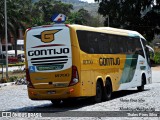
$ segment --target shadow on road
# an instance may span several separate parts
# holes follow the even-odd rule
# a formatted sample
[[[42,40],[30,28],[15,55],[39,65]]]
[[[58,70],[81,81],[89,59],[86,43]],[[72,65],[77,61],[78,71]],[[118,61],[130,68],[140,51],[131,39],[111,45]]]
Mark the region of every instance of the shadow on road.
[[[66,102],[66,103],[61,102],[59,105],[55,105],[51,103],[47,104],[40,105],[36,106],[31,106],[15,109],[8,110],[8,111],[15,112],[42,112],[42,113],[47,112],[49,113],[64,112],[72,110],[75,110],[83,107],[90,106],[96,104],[91,102],[91,98],[82,98],[77,100],[73,100],[70,102]],[[140,92],[136,90],[124,90],[122,91],[114,92],[112,95],[112,99],[109,101],[106,102],[110,102],[115,99],[118,99],[125,96],[138,93]],[[146,91],[142,91],[144,92],[150,90],[148,89],[144,90]]]
[[[140,93],[140,91],[136,90],[121,90],[123,91],[118,91],[113,93],[112,95],[112,99],[114,99],[122,97],[133,94],[138,93]],[[150,90],[148,89],[143,90],[145,91],[141,91],[144,92]]]

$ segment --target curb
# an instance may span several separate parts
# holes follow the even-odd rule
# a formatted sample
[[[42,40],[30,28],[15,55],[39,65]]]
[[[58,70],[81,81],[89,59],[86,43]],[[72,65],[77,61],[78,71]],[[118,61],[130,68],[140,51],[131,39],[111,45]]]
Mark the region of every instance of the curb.
[[[0,84],[0,88],[3,87],[11,85],[14,85],[16,83],[14,82],[10,82],[8,83],[4,83]]]

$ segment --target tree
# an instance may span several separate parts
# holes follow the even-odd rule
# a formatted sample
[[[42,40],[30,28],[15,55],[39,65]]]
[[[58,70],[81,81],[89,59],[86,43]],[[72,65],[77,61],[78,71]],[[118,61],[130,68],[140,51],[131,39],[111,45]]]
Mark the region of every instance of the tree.
[[[27,20],[25,11],[25,6],[29,4],[26,3],[29,3],[29,0],[7,0],[7,22],[8,22],[7,24],[8,28],[7,26],[8,36],[8,41],[12,40],[11,39],[11,35],[13,36],[15,43],[14,42],[15,50],[15,54],[17,57],[17,52],[16,47],[17,49],[16,45],[17,41],[16,41],[18,36],[18,32],[17,32],[19,28],[25,29],[24,24],[23,26],[23,21]],[[4,18],[5,18],[4,13],[4,7],[1,7],[0,10],[0,22],[1,20],[0,27],[0,34],[1,32],[0,36],[1,40],[4,39],[5,35],[5,27],[4,23],[5,25]],[[4,0],[0,2],[0,6],[4,6]]]
[[[154,37],[155,34],[159,34],[160,32],[160,27],[159,29],[160,25],[160,21],[159,23],[160,19],[160,14],[156,12],[154,6],[151,11],[150,11],[143,17],[141,21],[142,21],[142,26],[141,26],[143,35],[149,40],[151,41]]]
[[[157,8],[159,12],[160,8],[159,6],[160,0],[157,0],[157,4],[155,4],[154,0],[132,0],[94,0],[99,2],[99,7],[98,12],[104,16],[104,17],[107,17],[109,14],[110,22],[110,26],[115,27],[128,29],[135,30],[146,36],[149,42],[150,41],[153,39],[154,33],[157,26],[160,20],[158,16],[159,16],[160,13],[157,12],[153,9]],[[107,26],[108,23],[107,18],[106,19],[103,25]],[[152,22],[153,19],[157,19],[159,20]],[[147,21],[148,20],[150,21]]]
[[[78,12],[73,12],[69,15],[68,20],[69,23],[74,23],[74,24],[81,24],[81,25],[84,25],[87,24],[87,19],[89,19],[90,15],[88,14],[88,11],[84,9],[80,9]],[[88,18],[87,18],[88,17]]]
[[[23,29],[23,31],[28,27],[36,25],[49,24],[51,23],[51,16],[58,11],[59,12],[66,14],[70,14],[70,10],[74,7],[73,6],[69,4],[65,4],[54,0],[40,0],[39,2],[33,3],[32,4],[32,0],[7,0],[7,18],[8,24],[7,22],[8,28],[7,27],[8,35],[8,41],[12,40],[11,39],[11,34],[13,37],[15,42],[14,45],[15,52],[15,56],[17,56],[17,40],[19,32],[18,31],[19,29]],[[4,13],[4,0],[3,0],[1,1],[0,2],[0,24],[0,40],[4,39],[5,37],[5,32]]]
[[[66,4],[59,1],[51,0],[40,0],[40,1],[35,3],[33,8],[32,13],[33,14],[37,13],[35,18],[34,16],[32,19],[33,20],[32,22],[37,24],[38,21],[38,25],[46,24],[50,24],[51,22],[51,18],[53,14],[58,13],[63,13],[61,14],[69,15],[71,10],[73,9],[73,6],[70,4]]]
[[[72,24],[72,23],[76,24],[87,25],[93,25],[93,22],[96,22],[93,20],[95,20],[88,12],[88,11],[82,8],[80,9],[76,12],[72,12],[69,16],[67,22]]]

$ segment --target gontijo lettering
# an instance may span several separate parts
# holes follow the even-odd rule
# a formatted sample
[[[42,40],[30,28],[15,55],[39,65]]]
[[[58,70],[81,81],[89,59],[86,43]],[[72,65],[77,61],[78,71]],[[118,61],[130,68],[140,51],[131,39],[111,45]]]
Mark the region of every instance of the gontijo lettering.
[[[99,58],[99,65],[102,66],[109,66],[116,65],[120,65],[120,58],[119,57],[117,58]]]
[[[62,48],[58,49],[46,49],[38,50],[34,50],[28,51],[28,56],[36,56],[47,55],[60,54],[65,54],[69,53],[69,48]]]

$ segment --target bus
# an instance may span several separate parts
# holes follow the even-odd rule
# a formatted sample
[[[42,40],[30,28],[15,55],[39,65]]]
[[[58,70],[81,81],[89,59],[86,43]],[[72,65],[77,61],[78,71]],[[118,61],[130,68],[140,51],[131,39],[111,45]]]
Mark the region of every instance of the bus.
[[[151,83],[152,81],[151,69],[149,52],[150,46],[149,48],[145,39],[142,35],[135,31],[119,29],[108,27],[92,27],[80,25],[60,24],[55,24],[53,25],[49,25],[34,27],[30,28],[26,30],[25,35],[26,77],[27,81],[28,95],[31,100],[49,100],[53,103],[58,104],[63,101],[72,99],[77,98],[81,98],[90,97],[95,102],[99,102],[103,101],[110,100],[113,92],[123,90],[130,88],[135,87],[140,91],[144,90],[144,85]]]

